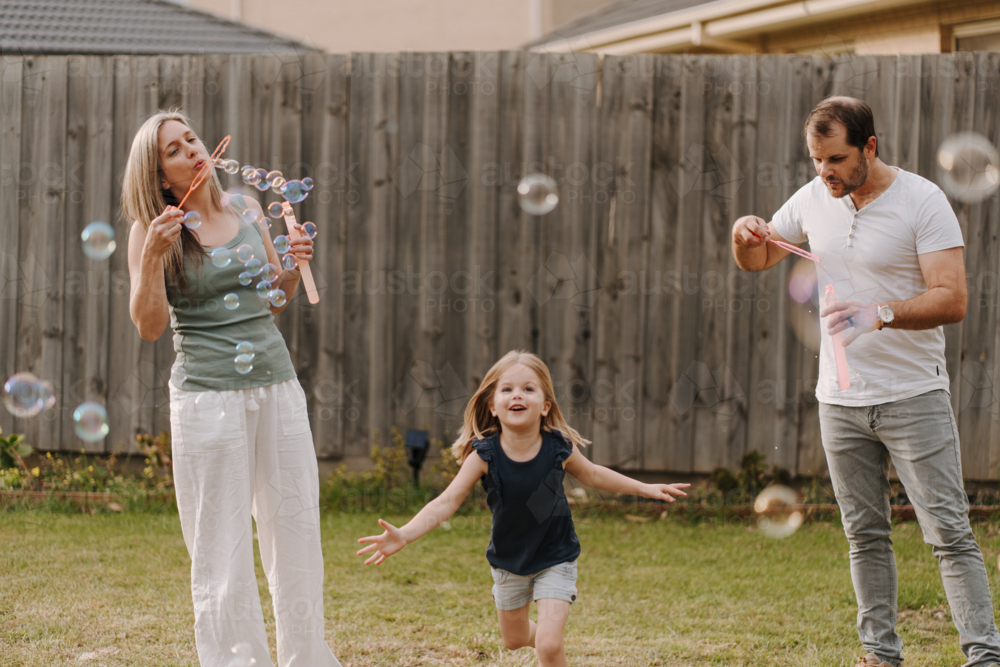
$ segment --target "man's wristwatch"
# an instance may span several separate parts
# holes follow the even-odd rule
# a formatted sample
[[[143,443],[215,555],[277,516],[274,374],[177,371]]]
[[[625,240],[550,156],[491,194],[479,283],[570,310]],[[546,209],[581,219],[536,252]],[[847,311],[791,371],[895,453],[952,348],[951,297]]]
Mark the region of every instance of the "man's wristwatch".
[[[880,330],[885,326],[890,325],[894,319],[894,313],[889,305],[880,305],[876,304],[878,308],[878,314],[879,320],[877,329]]]

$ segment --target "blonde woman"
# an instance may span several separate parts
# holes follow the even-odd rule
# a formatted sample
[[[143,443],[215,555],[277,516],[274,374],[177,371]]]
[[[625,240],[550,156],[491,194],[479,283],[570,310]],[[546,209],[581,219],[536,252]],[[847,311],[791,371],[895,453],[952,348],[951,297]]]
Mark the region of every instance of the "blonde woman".
[[[568,472],[586,486],[672,502],[689,484],[644,484],[589,461],[578,449],[589,442],[567,424],[555,399],[551,376],[545,364],[534,354],[512,350],[491,367],[465,411],[463,429],[451,449],[463,466],[448,488],[400,529],[380,519],[383,534],[360,539],[358,543],[371,543],[358,551],[358,555],[372,554],[364,563],[378,565],[452,516],[478,480],[482,482],[493,517],[490,543],[486,553],[494,580],[493,592],[503,642],[509,650],[532,646],[542,667],[566,666],[563,633],[571,603],[576,599],[577,560],[580,548],[563,488],[564,473]],[[538,623],[529,620],[530,601],[536,601]]]
[[[130,313],[142,338],[156,341],[170,324],[177,357],[169,381],[174,479],[183,536],[191,558],[196,644],[201,667],[230,667],[234,650],[261,666],[272,666],[254,569],[252,517],[256,522],[260,551],[275,607],[278,664],[282,667],[331,667],[340,665],[324,639],[323,574],[318,505],[318,471],[303,392],[273,317],[285,307],[280,299],[268,300],[240,282],[246,256],[281,267],[269,234],[258,222],[265,220],[256,201],[224,195],[214,173],[193,191],[182,210],[175,208],[211,155],[180,112],[160,112],[147,119],[134,138],[124,176],[122,206],[131,225],[128,254],[131,283]],[[300,279],[297,270],[285,270],[270,283],[291,299]],[[312,259],[312,241],[304,237],[294,241],[289,252],[301,260]],[[253,358],[236,368],[237,344]],[[201,225],[182,221],[193,211],[200,215]]]

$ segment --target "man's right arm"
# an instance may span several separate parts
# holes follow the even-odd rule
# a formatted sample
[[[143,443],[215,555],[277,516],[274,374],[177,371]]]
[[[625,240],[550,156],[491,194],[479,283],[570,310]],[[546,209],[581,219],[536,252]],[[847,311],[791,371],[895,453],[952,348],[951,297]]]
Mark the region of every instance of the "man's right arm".
[[[733,255],[739,267],[744,271],[755,272],[767,269],[775,265],[791,252],[773,243],[769,244],[767,239],[772,239],[776,241],[787,242],[776,231],[773,223],[769,223],[756,216],[743,216],[736,221],[733,228]]]

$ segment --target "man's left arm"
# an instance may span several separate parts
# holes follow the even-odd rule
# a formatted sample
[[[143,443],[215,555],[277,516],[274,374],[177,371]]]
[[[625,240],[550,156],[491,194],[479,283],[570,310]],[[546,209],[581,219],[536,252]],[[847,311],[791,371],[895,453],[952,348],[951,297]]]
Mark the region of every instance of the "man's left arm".
[[[860,335],[882,328],[910,330],[923,330],[961,321],[966,314],[968,294],[962,246],[948,249],[917,255],[923,277],[928,289],[923,293],[911,299],[877,304],[864,304],[853,302],[842,302],[825,309],[820,313],[821,317],[830,316],[827,325],[830,336],[854,327],[851,335],[844,338],[845,347]],[[878,307],[887,305],[893,310],[893,321],[883,326],[878,315]]]

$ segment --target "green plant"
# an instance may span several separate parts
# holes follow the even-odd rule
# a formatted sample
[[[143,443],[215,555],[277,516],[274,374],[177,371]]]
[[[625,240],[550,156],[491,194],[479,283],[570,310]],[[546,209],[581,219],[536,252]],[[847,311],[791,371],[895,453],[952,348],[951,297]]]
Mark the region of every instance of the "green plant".
[[[24,435],[12,433],[4,438],[2,429],[0,429],[0,489],[8,488],[15,489],[25,488],[33,485],[34,478],[38,473],[37,467],[33,475],[23,459],[33,453],[33,449],[23,441]]]

